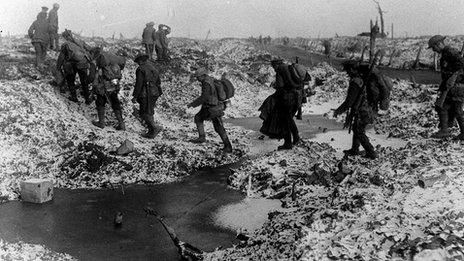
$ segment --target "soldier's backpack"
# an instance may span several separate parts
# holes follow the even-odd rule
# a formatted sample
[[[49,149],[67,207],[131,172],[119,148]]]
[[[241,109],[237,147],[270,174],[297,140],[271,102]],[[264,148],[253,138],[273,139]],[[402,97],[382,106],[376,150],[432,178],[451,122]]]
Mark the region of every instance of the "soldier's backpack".
[[[66,43],[67,49],[67,55],[69,60],[75,62],[84,62],[89,61],[89,58],[85,51],[80,47],[76,44],[72,42],[68,42]]]
[[[384,110],[388,110],[390,102],[390,97],[393,86],[393,84],[392,79],[377,71],[374,71],[372,75],[373,77],[373,84],[370,84],[370,91],[374,99],[374,101],[379,107],[379,109]]]
[[[146,79],[146,83],[147,93],[149,96],[160,97],[163,93],[161,86],[161,82],[160,80],[158,71],[153,66],[149,65],[148,65],[144,67],[143,68],[145,73]]]
[[[214,85],[215,85],[218,98],[219,101],[225,101],[230,99],[234,96],[235,92],[235,88],[233,84],[229,80],[225,78],[221,78],[220,80],[214,79]]]
[[[107,80],[121,79],[122,77],[122,72],[120,66],[117,64],[109,64],[102,69],[103,73],[103,77]]]

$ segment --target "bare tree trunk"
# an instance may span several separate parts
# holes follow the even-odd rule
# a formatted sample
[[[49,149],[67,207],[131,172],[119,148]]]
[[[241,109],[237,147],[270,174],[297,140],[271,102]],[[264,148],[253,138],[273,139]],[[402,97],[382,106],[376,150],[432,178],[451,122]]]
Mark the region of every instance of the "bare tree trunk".
[[[372,0],[376,3],[378,11],[380,16],[381,28],[381,33],[382,37],[386,36],[384,28],[384,21],[383,14],[386,12],[382,10],[378,1],[374,0]]]
[[[463,44],[460,52],[461,56],[463,56],[464,54],[464,42]]]
[[[377,33],[378,33],[377,30],[378,27],[376,26],[372,26],[371,29],[370,38],[370,42],[369,59],[369,63],[372,63],[372,60],[374,56],[375,50],[375,44]],[[371,21],[371,26],[372,24],[372,19]]]
[[[434,59],[434,70],[437,71],[438,71],[438,64],[437,53],[434,52],[433,61]]]

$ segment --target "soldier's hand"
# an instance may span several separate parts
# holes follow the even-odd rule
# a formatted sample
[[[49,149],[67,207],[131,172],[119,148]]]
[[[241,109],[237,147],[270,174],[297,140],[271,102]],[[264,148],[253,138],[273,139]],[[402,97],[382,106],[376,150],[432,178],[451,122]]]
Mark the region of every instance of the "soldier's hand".
[[[337,110],[334,110],[333,115],[334,118],[337,118],[340,114],[341,113]]]

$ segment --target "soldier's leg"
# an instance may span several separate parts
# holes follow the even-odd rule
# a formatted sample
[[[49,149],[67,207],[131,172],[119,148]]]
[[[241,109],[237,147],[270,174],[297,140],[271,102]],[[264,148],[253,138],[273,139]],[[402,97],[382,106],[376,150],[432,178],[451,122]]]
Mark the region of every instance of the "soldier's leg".
[[[89,70],[85,69],[78,69],[78,74],[79,76],[85,102],[86,104],[90,104],[91,102],[90,98],[89,85]]]
[[[155,50],[157,58],[157,60],[162,60],[162,50],[159,46],[155,45]]]
[[[39,66],[41,62],[41,55],[42,57],[41,53],[42,49],[40,45],[40,43],[33,43],[33,44],[35,51],[36,58],[35,60],[36,66]]]
[[[300,140],[299,132],[298,128],[293,118],[293,116],[290,120],[289,124],[291,135],[292,133],[293,140],[293,144],[295,145],[299,143],[301,139]]]
[[[212,119],[213,126],[215,130],[219,135],[224,145],[223,151],[226,152],[232,152],[232,146],[229,139],[223,124],[222,117],[216,117]]]
[[[359,155],[359,152],[360,142],[358,138],[358,134],[357,131],[356,126],[353,125],[353,131],[352,144],[351,149],[347,150],[344,150],[343,152],[348,155]]]
[[[118,122],[118,124],[116,127],[117,130],[125,130],[125,124],[122,115],[122,107],[118,97],[118,92],[116,91],[109,93],[108,97],[110,101],[113,111]]]
[[[278,147],[278,150],[285,150],[292,149],[293,146],[292,141],[292,133],[291,129],[292,121],[294,124],[294,122],[293,118],[294,114],[291,110],[285,110],[283,115],[282,115],[283,120],[282,124],[284,124],[284,144]]]
[[[76,73],[74,72],[67,72],[65,77],[66,79],[67,84],[70,91],[70,95],[69,99],[74,102],[78,102],[77,95],[76,87],[75,83],[75,79]]]
[[[107,99],[105,95],[103,95],[97,94],[96,103],[96,107],[97,111],[98,121],[92,121],[92,124],[100,128],[104,128],[106,124],[105,119],[105,106],[107,102]]]
[[[464,140],[464,114],[462,109],[463,107],[463,102],[455,102],[454,101],[452,110],[457,122],[460,129],[460,134],[455,138],[459,140]]]
[[[434,133],[431,137],[440,139],[449,137],[451,135],[449,131],[449,127],[448,121],[449,111],[451,108],[449,101],[445,101],[442,107],[443,108],[435,108],[437,112],[439,118],[440,124],[439,123],[440,128],[438,132]]]
[[[42,53],[41,51],[42,57],[41,56],[42,64],[45,60],[48,48],[47,44],[43,43],[41,43]]]
[[[59,52],[58,51],[60,50],[59,41],[59,36],[58,31],[55,31],[54,34],[54,39],[55,45],[54,43],[55,51]]]
[[[194,120],[194,122],[196,125],[198,133],[198,138],[193,140],[191,140],[191,142],[196,143],[202,143],[206,142],[206,136],[204,126],[204,121],[205,119],[204,114],[205,112],[203,108],[195,115]]]
[[[366,134],[366,130],[367,124],[364,123],[359,120],[355,119],[355,124],[354,122],[353,128],[354,134],[359,141],[360,144],[362,145],[366,152],[365,157],[372,159],[376,159],[377,155],[374,148]]]

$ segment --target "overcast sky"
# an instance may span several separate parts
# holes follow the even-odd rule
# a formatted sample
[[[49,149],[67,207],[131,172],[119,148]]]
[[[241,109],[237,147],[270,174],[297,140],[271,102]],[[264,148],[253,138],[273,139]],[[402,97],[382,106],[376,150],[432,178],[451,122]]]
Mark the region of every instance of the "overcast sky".
[[[204,38],[210,29],[212,38],[231,37],[244,37],[262,35],[300,37],[331,37],[335,35],[354,35],[363,31],[368,31],[369,19],[375,20],[378,15],[375,3],[371,0],[129,0],[43,0],[0,0],[0,28],[4,36],[8,31],[12,34],[24,34],[44,4],[51,9],[53,2],[61,4],[59,12],[59,22],[60,32],[67,28],[84,34],[108,37],[115,33],[118,38],[120,32],[126,37],[139,37],[146,23],[150,21],[167,24],[172,27],[172,36],[189,36],[193,38]],[[391,23],[394,23],[395,36],[408,36],[441,34],[448,35],[464,34],[464,0],[378,0],[385,12],[386,31],[390,31]]]

